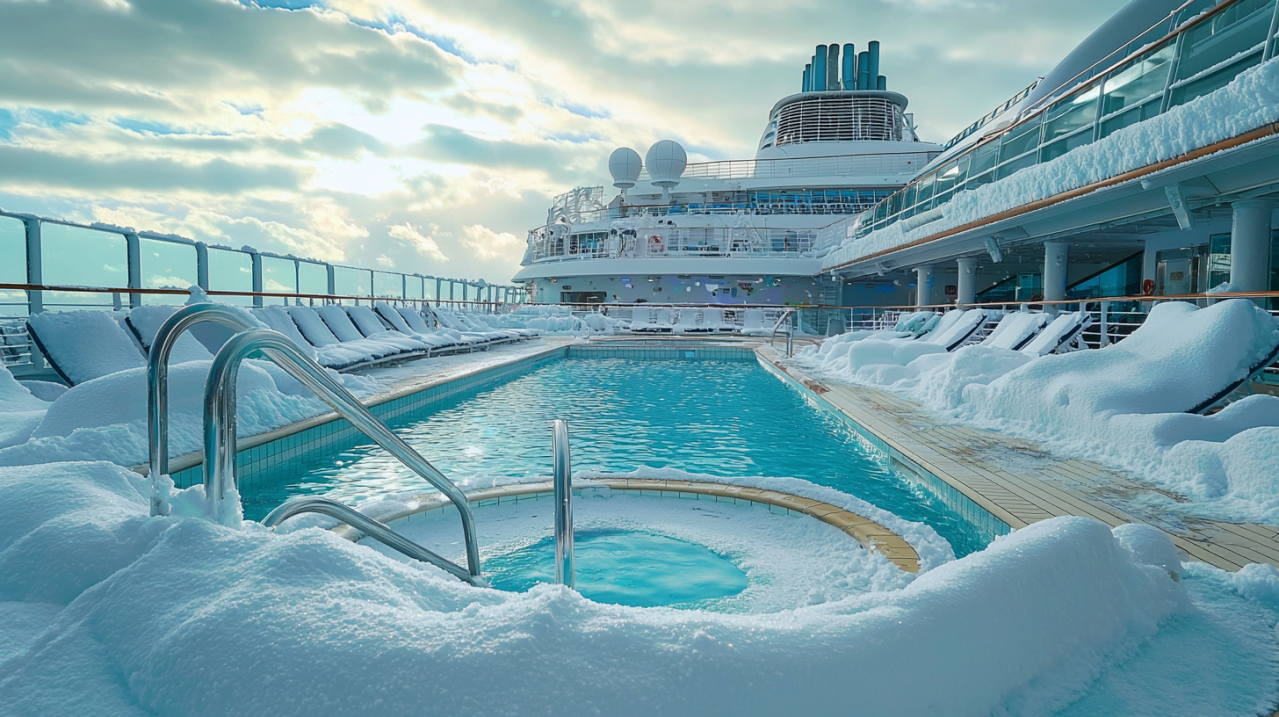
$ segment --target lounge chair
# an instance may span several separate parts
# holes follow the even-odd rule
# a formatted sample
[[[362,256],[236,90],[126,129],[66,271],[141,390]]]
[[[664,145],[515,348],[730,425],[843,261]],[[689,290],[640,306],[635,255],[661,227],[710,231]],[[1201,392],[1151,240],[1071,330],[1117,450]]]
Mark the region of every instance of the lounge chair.
[[[156,335],[163,324],[179,308],[175,306],[143,306],[131,310],[124,319],[124,326],[132,335],[145,354],[149,355]],[[212,360],[214,355],[188,331],[180,335],[169,357],[169,364],[175,364],[198,360]]]
[[[371,340],[388,342],[398,346],[402,345],[411,350],[421,350],[413,347],[424,347],[428,354],[446,342],[442,341],[429,340],[425,337],[405,334],[387,323],[369,306],[347,306],[343,308],[351,322],[364,337]]]
[[[746,309],[744,313],[741,334],[749,336],[765,336],[772,334],[772,328],[764,326],[764,313],[762,309]]]
[[[403,314],[394,307],[385,302],[376,302],[373,309],[379,318],[401,333],[432,347],[432,355],[439,355],[445,353],[454,353],[461,350],[470,350],[470,345],[453,336],[448,332],[428,328],[423,321],[421,325],[422,331],[418,331],[411,327]],[[421,322],[421,316],[412,310],[412,314]]]
[[[403,351],[396,348],[362,338],[356,340],[342,341],[332,332],[316,310],[306,306],[293,306],[285,308],[302,336],[319,351],[331,346],[343,348],[360,357],[360,368],[369,367],[397,359]],[[358,367],[353,365],[348,370]]]
[[[677,328],[680,333],[705,333],[711,330],[702,325],[698,320],[698,310],[686,307],[678,310],[678,319]]]
[[[717,333],[731,333],[737,330],[733,324],[726,321],[724,311],[717,308],[702,309],[702,325],[708,332]]]
[[[1206,413],[1215,407],[1236,391],[1250,383],[1252,379],[1263,372],[1268,367],[1279,360],[1279,345],[1276,345],[1259,360],[1250,366],[1243,376],[1227,385],[1211,396],[1190,409],[1187,413],[1202,414]]]
[[[1036,337],[1047,324],[1050,316],[1044,313],[1012,312],[1003,317],[993,331],[980,342],[982,346],[1012,350],[1020,350]]]
[[[428,334],[434,332],[441,333],[453,341],[455,346],[469,351],[473,351],[478,349],[487,350],[489,342],[481,337],[465,335],[459,331],[449,329],[438,322],[429,308],[425,309],[439,327],[433,328],[427,324],[426,319],[423,314],[413,308],[401,307],[396,310],[416,334]]]
[[[984,310],[976,309],[951,311],[942,316],[928,333],[920,336],[914,340],[924,343],[936,344],[944,348],[948,352],[955,350],[969,340],[985,323],[987,315]]]
[[[436,322],[449,331],[457,333],[460,337],[469,341],[490,345],[510,340],[510,335],[489,331],[475,331],[457,320],[445,310],[440,308],[427,309],[433,316]]]
[[[1082,312],[1060,314],[1019,351],[1035,356],[1041,356],[1065,351],[1074,342],[1082,344],[1081,335],[1086,328],[1091,325],[1091,319],[1087,313]]]
[[[31,316],[26,320],[28,333],[32,341],[61,379],[71,386],[122,371],[146,366],[146,361],[138,347],[113,316],[111,312],[87,310],[68,312],[42,312]]]

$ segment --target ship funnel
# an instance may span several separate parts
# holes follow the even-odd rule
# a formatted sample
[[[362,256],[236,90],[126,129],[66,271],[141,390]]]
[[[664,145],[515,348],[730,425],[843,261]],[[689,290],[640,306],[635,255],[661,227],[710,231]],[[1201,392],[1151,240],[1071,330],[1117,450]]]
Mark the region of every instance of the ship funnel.
[[[824,90],[839,90],[839,83],[840,47],[838,43],[833,43],[828,46],[827,67],[827,74],[824,80]]]
[[[878,75],[877,78],[876,89],[882,91],[887,91],[887,83],[885,75]]]
[[[802,81],[801,92],[805,92],[809,91],[810,85],[810,79],[812,68],[811,63],[805,65],[803,72]]]
[[[858,54],[856,89],[861,90],[869,89],[869,52],[864,51]]]
[[[827,59],[828,53],[826,45],[817,45],[814,57],[814,66],[812,74],[812,80],[813,90],[818,91],[822,91],[826,89],[827,72]]]
[[[880,43],[877,41],[872,41],[868,43],[869,60],[869,67],[867,71],[868,83],[866,89],[875,89],[875,84],[879,75],[880,55]]]
[[[856,89],[857,72],[856,65],[856,55],[854,45],[850,43],[843,46],[842,76],[842,88],[845,90],[852,90]]]

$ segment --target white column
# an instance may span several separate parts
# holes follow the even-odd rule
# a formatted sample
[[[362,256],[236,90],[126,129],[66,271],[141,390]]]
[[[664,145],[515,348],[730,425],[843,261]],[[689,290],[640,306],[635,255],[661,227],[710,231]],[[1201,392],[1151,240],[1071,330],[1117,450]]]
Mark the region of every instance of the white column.
[[[1270,244],[1273,203],[1265,200],[1241,200],[1232,204],[1233,216],[1231,236],[1231,264],[1230,281],[1234,291],[1265,291],[1269,289]]]
[[[977,257],[964,257],[957,260],[958,271],[957,288],[957,305],[969,305],[975,303],[976,283],[976,278],[975,274],[978,261]]]
[[[932,304],[932,290],[934,279],[932,266],[920,266],[915,269],[917,276],[917,283],[916,306],[926,306]]]
[[[1065,299],[1069,243],[1063,242],[1046,242],[1043,277],[1044,301],[1057,301]]]

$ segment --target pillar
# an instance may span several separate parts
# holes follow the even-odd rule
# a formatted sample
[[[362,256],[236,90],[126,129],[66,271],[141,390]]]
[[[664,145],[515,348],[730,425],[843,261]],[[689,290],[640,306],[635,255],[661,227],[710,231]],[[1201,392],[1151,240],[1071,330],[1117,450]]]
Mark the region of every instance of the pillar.
[[[1265,200],[1240,200],[1232,204],[1231,259],[1230,282],[1233,290],[1238,292],[1265,291],[1269,290],[1270,249],[1273,203]]]
[[[957,288],[957,305],[969,305],[975,303],[976,283],[976,270],[978,261],[977,257],[964,257],[957,260],[958,271]]]
[[[1065,294],[1067,275],[1069,242],[1045,242],[1045,252],[1044,268],[1042,277],[1043,281],[1044,301],[1059,301],[1065,299]]]
[[[932,304],[933,270],[933,266],[922,266],[914,268],[917,274],[917,283],[916,306],[927,306]]]

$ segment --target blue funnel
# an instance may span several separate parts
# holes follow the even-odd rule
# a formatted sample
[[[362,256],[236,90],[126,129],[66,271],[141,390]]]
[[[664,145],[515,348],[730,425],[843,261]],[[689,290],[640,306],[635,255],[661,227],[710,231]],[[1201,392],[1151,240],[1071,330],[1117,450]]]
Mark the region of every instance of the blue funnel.
[[[850,43],[843,46],[842,74],[842,86],[844,90],[856,90],[857,72],[856,65],[857,63],[854,45]]]
[[[856,89],[861,90],[869,89],[868,85],[869,81],[869,52],[864,51],[858,54],[857,73],[857,82]]]
[[[825,86],[827,75],[827,45],[817,45],[814,57],[813,71],[811,75],[813,88],[814,91],[821,91],[826,89]]]

